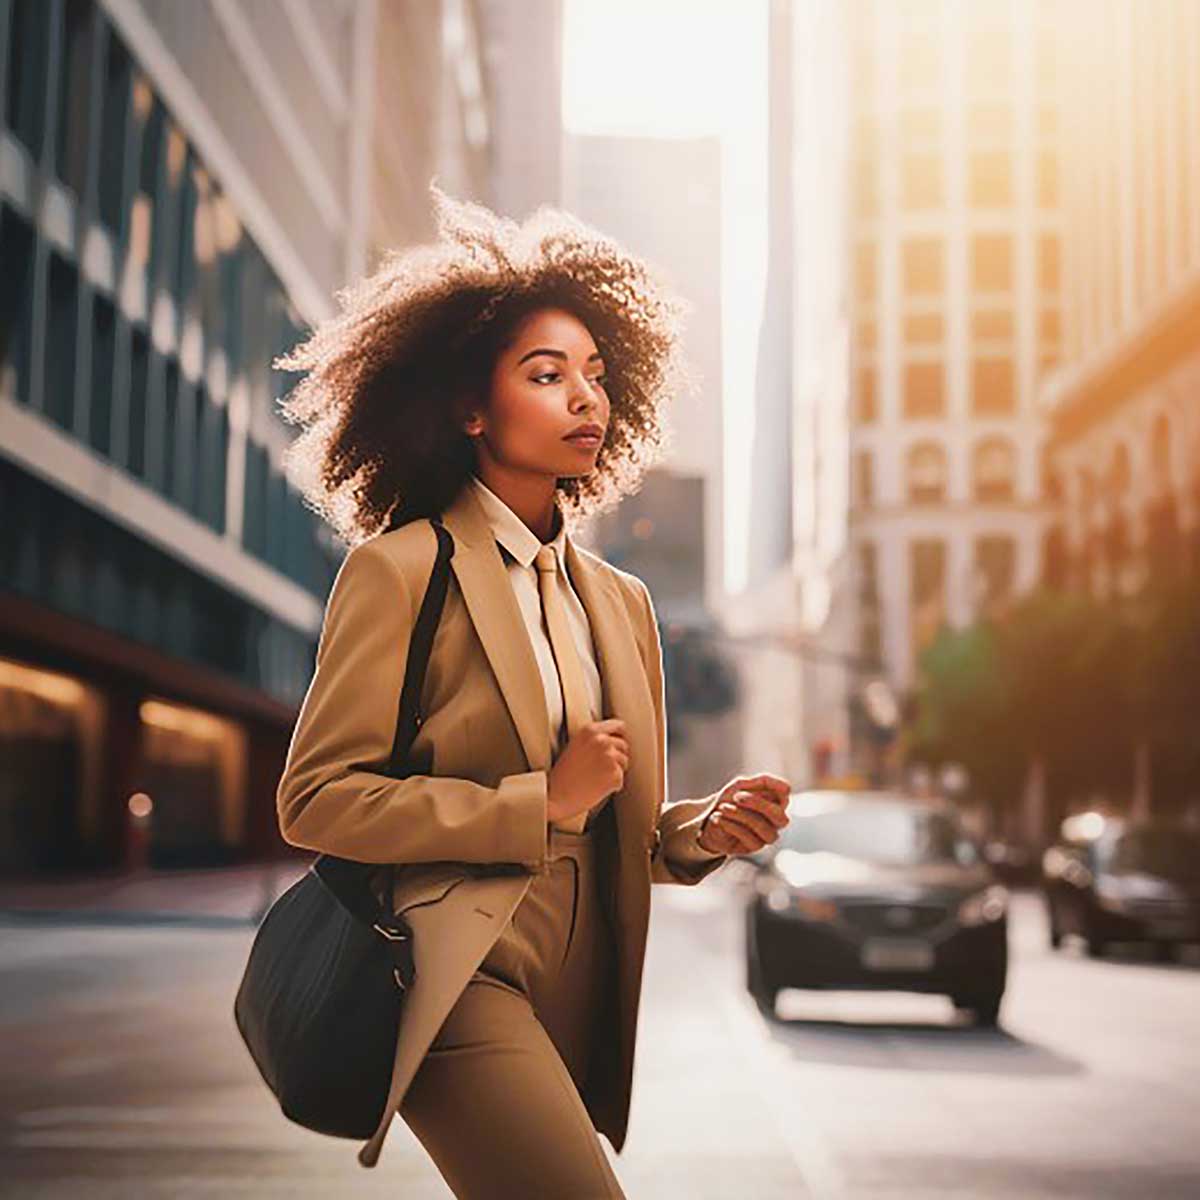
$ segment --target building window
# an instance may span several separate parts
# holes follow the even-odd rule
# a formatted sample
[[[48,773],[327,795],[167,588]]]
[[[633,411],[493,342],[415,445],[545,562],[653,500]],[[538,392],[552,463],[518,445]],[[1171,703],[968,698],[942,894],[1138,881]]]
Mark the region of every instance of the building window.
[[[79,307],[78,273],[74,264],[53,252],[49,261],[49,302],[46,320],[43,408],[47,416],[69,431],[74,428],[74,407],[75,373]]]
[[[976,358],[973,365],[973,412],[977,415],[1007,415],[1015,412],[1015,392],[1013,363],[1007,359]]]
[[[161,449],[161,488],[164,495],[173,499],[177,499],[181,449],[179,445],[179,417],[181,374],[176,360],[170,358],[165,365],[162,402],[163,424],[163,441]]]
[[[12,209],[0,203],[0,283],[0,393],[7,394],[20,403],[29,403],[32,326],[32,305],[35,237],[33,228]]]
[[[102,455],[110,454],[116,319],[114,306],[103,296],[95,294],[92,303],[92,342],[91,385],[89,391],[89,438],[92,446]]]
[[[975,548],[975,565],[978,606],[985,613],[993,612],[996,607],[1012,596],[1015,580],[1016,547],[1012,538],[1005,536],[983,536],[977,540]]]
[[[147,473],[146,450],[147,401],[149,380],[150,350],[148,335],[140,329],[134,329],[131,339],[130,385],[125,467],[135,476],[145,478]]]
[[[945,501],[947,487],[947,466],[945,449],[939,444],[934,442],[920,442],[909,448],[906,463],[906,477],[908,501],[913,504],[937,504]]]
[[[102,102],[99,172],[99,215],[103,224],[114,233],[121,233],[124,214],[124,170],[127,120],[132,84],[132,66],[130,57],[116,34],[109,29]]]
[[[944,323],[941,313],[920,313],[906,316],[904,320],[904,335],[906,343],[913,344],[941,343],[944,332]]]
[[[7,85],[6,119],[8,124],[36,162],[40,160],[45,124],[46,77],[44,68],[49,56],[52,5],[27,1],[12,6],[10,28],[8,32],[6,77]]]
[[[859,600],[858,611],[860,624],[859,645],[861,656],[872,662],[878,662],[882,656],[882,643],[878,591],[877,551],[873,542],[865,541],[858,546],[859,576]]]
[[[1130,485],[1132,476],[1130,455],[1127,446],[1121,442],[1116,448],[1109,466],[1107,478],[1107,487],[1108,499],[1113,506],[1119,506],[1126,498]]]
[[[945,612],[946,548],[944,542],[936,539],[916,539],[910,545],[910,584],[912,631],[912,641],[915,653],[919,654],[936,636],[943,623]]]
[[[874,157],[863,155],[855,162],[855,188],[859,218],[868,219],[874,217],[877,212],[877,161]]]
[[[903,243],[903,275],[905,292],[910,295],[937,293],[943,288],[943,242],[937,238],[914,238]]]
[[[972,336],[978,340],[1010,340],[1014,334],[1013,312],[1006,309],[976,311],[972,317]]]
[[[910,418],[936,418],[944,415],[944,375],[943,364],[939,361],[907,363],[904,369],[904,416]]]
[[[1058,204],[1058,169],[1056,156],[1049,152],[1042,152],[1037,155],[1036,177],[1037,197],[1039,207],[1052,208]]]
[[[1054,503],[1060,503],[1064,497],[1062,478],[1055,461],[1052,449],[1049,444],[1044,444],[1041,450],[1040,460],[1041,497]]]
[[[872,367],[864,367],[858,371],[858,403],[857,407],[858,421],[864,424],[873,423],[877,418],[876,370]]]
[[[857,296],[858,302],[870,302],[876,298],[876,265],[875,244],[870,241],[863,241],[858,244],[856,254],[856,276]]]
[[[973,465],[974,495],[977,501],[983,503],[997,503],[1011,501],[1015,494],[1016,457],[1012,443],[1002,438],[987,438],[975,447]]]
[[[58,96],[57,135],[55,141],[55,168],[58,176],[79,198],[85,193],[89,118],[92,16],[96,9],[91,0],[67,0],[64,13],[63,60],[58,77]]]
[[[864,606],[873,606],[878,603],[877,552],[875,544],[870,541],[862,541],[859,545],[859,598]]]
[[[855,484],[856,502],[859,507],[864,509],[871,508],[875,502],[873,459],[871,452],[867,450],[858,450],[855,457]]]
[[[972,287],[978,291],[1009,291],[1012,285],[1012,238],[1007,235],[989,235],[977,235],[972,238]]]
[[[1042,235],[1038,240],[1038,284],[1041,291],[1049,293],[1057,293],[1060,285],[1060,243],[1056,235]]]
[[[969,203],[976,207],[1004,207],[1012,204],[1012,155],[1006,150],[976,151],[970,155],[968,164],[969,180]]]
[[[1061,589],[1066,585],[1069,573],[1069,557],[1065,535],[1061,525],[1056,523],[1048,528],[1043,536],[1042,548],[1041,580],[1044,587],[1052,589]]]
[[[943,203],[941,156],[935,153],[909,153],[904,155],[901,166],[902,184],[902,203],[905,208],[912,210],[935,208]]]
[[[266,528],[267,510],[268,460],[267,451],[255,441],[247,439],[245,445],[245,473],[243,519],[243,540],[247,550],[260,557],[265,557],[267,540]]]

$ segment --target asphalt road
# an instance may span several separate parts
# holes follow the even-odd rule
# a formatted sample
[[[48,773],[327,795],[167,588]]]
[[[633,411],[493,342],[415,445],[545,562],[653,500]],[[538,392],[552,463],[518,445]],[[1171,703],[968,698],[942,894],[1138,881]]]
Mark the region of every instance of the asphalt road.
[[[1040,908],[1029,895],[1015,898],[1010,934],[1013,963],[999,1031],[975,1030],[940,997],[784,992],[775,1022],[762,1018],[742,990],[740,894],[733,866],[695,889],[656,886],[630,1136],[615,1166],[630,1197],[730,1200],[799,1198],[1200,1197],[1200,957],[1162,966],[1132,952],[1102,962],[1047,948]],[[317,1137],[280,1117],[239,1041],[230,1010],[251,930],[13,923],[0,927],[0,1195],[23,1197],[274,1197],[385,1196],[421,1200],[450,1194],[399,1120],[375,1171],[363,1170],[353,1158],[357,1143]]]

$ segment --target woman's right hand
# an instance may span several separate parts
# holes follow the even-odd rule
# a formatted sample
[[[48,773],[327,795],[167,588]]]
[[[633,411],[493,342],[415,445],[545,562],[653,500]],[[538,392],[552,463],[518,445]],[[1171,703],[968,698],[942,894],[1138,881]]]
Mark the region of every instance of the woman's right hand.
[[[560,822],[591,809],[602,799],[622,787],[629,760],[625,721],[615,718],[586,723],[569,737],[568,743],[550,769],[547,794],[547,820],[552,823]]]

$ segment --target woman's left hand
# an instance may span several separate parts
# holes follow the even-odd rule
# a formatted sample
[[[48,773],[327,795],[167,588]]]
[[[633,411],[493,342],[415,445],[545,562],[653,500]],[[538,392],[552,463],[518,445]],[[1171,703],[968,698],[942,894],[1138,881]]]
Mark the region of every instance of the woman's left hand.
[[[712,853],[733,854],[750,854],[777,840],[781,829],[789,823],[786,811],[792,789],[788,781],[775,775],[765,774],[735,778],[722,788],[699,836],[699,846]]]

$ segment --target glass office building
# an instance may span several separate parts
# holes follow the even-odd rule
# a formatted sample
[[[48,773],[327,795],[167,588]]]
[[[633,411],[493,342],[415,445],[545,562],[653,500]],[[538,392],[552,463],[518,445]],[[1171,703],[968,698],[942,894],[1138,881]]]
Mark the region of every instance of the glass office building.
[[[341,552],[286,481],[279,460],[290,436],[274,405],[291,381],[270,365],[317,318],[365,240],[337,126],[351,123],[363,6],[331,5],[246,7],[62,0],[0,0],[0,873],[121,864],[147,836],[150,862],[221,862],[275,847],[274,788],[296,710],[309,678],[322,604]],[[312,87],[312,68],[323,60],[325,85]],[[281,28],[255,25],[273,15]]]

